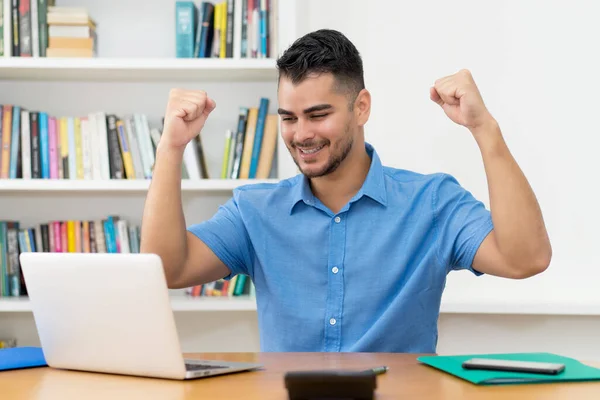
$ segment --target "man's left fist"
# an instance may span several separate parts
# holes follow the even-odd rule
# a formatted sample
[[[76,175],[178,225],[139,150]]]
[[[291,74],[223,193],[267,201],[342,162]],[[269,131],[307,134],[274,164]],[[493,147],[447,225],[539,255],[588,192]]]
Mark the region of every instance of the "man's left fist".
[[[440,105],[448,117],[454,122],[468,128],[472,131],[494,120],[486,107],[471,74],[468,70],[464,69],[455,74],[436,80],[434,86],[430,88],[430,99]]]

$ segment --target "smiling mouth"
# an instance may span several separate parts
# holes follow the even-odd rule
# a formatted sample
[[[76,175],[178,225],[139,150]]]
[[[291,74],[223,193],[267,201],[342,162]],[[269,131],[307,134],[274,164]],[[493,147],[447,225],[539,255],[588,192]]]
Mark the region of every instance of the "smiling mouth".
[[[302,148],[298,148],[299,151],[303,154],[307,155],[311,155],[316,153],[325,147],[325,145],[322,145],[322,146],[304,149]]]

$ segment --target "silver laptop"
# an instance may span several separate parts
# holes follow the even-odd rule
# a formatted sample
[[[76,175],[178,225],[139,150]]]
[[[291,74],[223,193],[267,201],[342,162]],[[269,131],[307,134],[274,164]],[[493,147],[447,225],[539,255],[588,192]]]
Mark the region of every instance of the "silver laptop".
[[[21,253],[20,261],[41,345],[48,365],[55,368],[173,379],[190,379],[251,370],[262,367],[262,364],[203,360],[183,359],[161,260],[156,254],[75,253]]]

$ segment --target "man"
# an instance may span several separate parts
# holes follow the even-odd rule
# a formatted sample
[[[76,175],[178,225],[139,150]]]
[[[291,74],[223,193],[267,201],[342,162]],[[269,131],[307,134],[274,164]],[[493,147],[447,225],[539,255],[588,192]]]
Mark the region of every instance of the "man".
[[[141,250],[161,255],[170,288],[182,288],[240,274],[250,275],[256,287],[261,351],[343,351],[436,352],[438,309],[447,273],[458,268],[509,278],[525,278],[544,271],[551,261],[551,248],[538,204],[526,180],[504,143],[499,126],[487,109],[468,70],[437,80],[429,94],[451,120],[469,129],[481,150],[489,185],[491,213],[449,174],[426,175],[382,166],[375,150],[364,140],[364,126],[369,118],[371,98],[364,85],[362,61],[357,49],[339,32],[321,29],[297,40],[278,60],[279,77],[278,98],[282,137],[302,174],[278,183],[250,185],[234,190],[233,196],[211,219],[186,228],[180,195],[180,171],[185,145],[200,132],[216,103],[202,91],[172,90],[168,103],[163,134],[157,152],[154,174],[143,216]]]

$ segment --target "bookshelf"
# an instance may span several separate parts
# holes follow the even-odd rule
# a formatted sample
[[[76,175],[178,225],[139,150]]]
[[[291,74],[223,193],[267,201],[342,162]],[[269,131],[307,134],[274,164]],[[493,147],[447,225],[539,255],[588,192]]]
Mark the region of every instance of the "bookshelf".
[[[256,311],[256,303],[254,299],[246,296],[241,296],[237,298],[218,297],[212,298],[190,298],[182,296],[171,296],[171,305],[174,312],[212,311],[218,312],[221,311]],[[7,313],[28,313],[32,311],[31,303],[27,297],[17,297],[13,298],[0,298],[0,312]]]
[[[270,98],[269,114],[276,113],[277,89],[275,59],[191,59],[175,58],[175,0],[159,0],[151,7],[139,0],[124,0],[112,8],[91,0],[56,0],[56,6],[85,7],[96,21],[99,45],[98,58],[40,58],[0,57],[0,104],[17,104],[32,110],[41,110],[54,115],[83,115],[99,111],[121,115],[140,112],[147,115],[150,126],[157,126],[166,106],[169,90],[175,87],[206,91],[218,103],[201,135],[211,179],[182,180],[182,198],[186,223],[190,225],[210,218],[231,195],[232,190],[241,185],[263,182],[274,182],[292,176],[298,171],[279,136],[276,148],[276,177],[264,180],[219,179],[226,129],[235,129],[239,107],[258,107],[260,97]],[[0,220],[15,219],[27,227],[54,220],[89,220],[116,214],[137,226],[140,222],[150,180],[14,179],[0,179]],[[234,340],[240,351],[258,351],[255,299],[243,295],[230,298],[186,297],[182,290],[170,290],[183,351],[204,351],[227,350]],[[19,345],[39,345],[28,298],[0,298],[0,338],[16,338]],[[303,5],[298,1],[278,0],[278,47],[281,52],[297,37],[296,13]],[[196,328],[199,319],[218,326],[219,332]]]
[[[52,180],[46,180],[0,179],[0,194],[27,192],[63,192],[61,193],[77,192],[147,192],[150,184],[150,180],[68,180],[64,179]],[[183,192],[224,192],[225,194],[240,186],[248,184],[267,183],[276,183],[278,179],[215,179],[189,180],[183,179],[181,186]]]
[[[467,302],[459,300],[452,300],[441,303],[440,314],[485,314],[508,315],[512,314],[537,315],[600,316],[599,304],[589,303],[582,303],[575,305],[562,303],[530,304],[524,305],[518,301],[500,303],[493,301],[485,301],[475,305],[471,302]],[[174,312],[219,311],[256,311],[256,300],[245,296],[234,298],[221,297],[209,298],[190,298],[182,296],[171,296],[171,305]],[[0,298],[0,313],[28,313],[32,311],[30,301],[25,297],[17,298]]]
[[[277,76],[274,59],[196,59],[132,58],[79,58],[75,59],[65,58],[46,58],[0,57],[0,79],[7,80],[50,81],[95,81],[99,82],[122,81],[154,82],[161,81],[172,81],[187,82],[195,80],[228,82],[235,81],[241,82],[248,81],[274,81]]]

